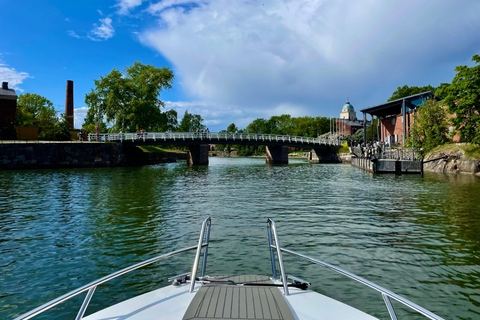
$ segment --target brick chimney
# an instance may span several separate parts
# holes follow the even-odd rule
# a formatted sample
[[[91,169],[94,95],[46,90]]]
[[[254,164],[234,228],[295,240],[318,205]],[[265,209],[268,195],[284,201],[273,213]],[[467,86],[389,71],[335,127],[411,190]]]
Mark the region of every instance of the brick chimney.
[[[2,89],[8,90],[8,82],[2,82]]]
[[[74,106],[73,97],[73,81],[71,80],[67,80],[66,91],[65,112],[65,116],[67,116],[67,120],[73,129],[74,125],[74,118],[73,120],[74,113],[74,109],[73,104]]]

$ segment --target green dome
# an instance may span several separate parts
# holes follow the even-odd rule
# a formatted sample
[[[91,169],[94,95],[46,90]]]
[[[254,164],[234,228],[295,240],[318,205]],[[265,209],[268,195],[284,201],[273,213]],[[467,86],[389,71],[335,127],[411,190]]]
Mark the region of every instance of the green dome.
[[[354,110],[354,107],[347,101],[345,105],[343,106],[342,110]]]

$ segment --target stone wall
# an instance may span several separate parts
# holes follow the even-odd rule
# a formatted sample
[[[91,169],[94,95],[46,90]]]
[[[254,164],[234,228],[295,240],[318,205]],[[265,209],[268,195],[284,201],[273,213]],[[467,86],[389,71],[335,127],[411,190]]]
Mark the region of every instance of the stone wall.
[[[125,158],[122,145],[114,143],[105,144],[101,143],[89,143],[59,142],[53,143],[39,142],[37,143],[8,143],[0,144],[0,169],[25,169],[48,168],[96,167],[112,167],[126,165]]]

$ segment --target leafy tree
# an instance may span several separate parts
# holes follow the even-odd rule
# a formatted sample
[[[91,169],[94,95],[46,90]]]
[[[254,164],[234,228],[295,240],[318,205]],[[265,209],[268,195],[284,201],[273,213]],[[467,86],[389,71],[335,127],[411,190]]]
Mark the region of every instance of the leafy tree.
[[[142,129],[150,130],[161,127],[168,127],[169,118],[162,115],[161,109],[165,105],[159,98],[161,92],[165,89],[170,89],[174,78],[173,72],[169,68],[163,67],[161,69],[151,65],[145,65],[140,62],[135,62],[132,66],[126,68],[123,74],[117,69],[113,69],[111,73],[94,81],[95,87],[85,98],[85,102],[89,108],[85,122],[85,126],[103,121],[104,116],[108,123],[112,122],[114,130],[133,131],[138,131]]]
[[[460,66],[455,67],[456,75],[450,85],[443,85],[437,90],[438,94],[445,97],[443,103],[448,106],[449,113],[455,113],[456,117],[450,119],[455,128],[455,131],[459,133],[460,137],[469,142],[480,144],[480,55],[476,54],[471,59],[477,64],[474,67]]]
[[[253,133],[257,133],[270,134],[274,128],[274,121],[272,120],[266,120],[262,118],[258,118],[251,122],[246,128],[247,131]]]
[[[364,130],[362,129],[360,129],[356,131],[355,134],[352,135],[351,138],[353,141],[360,144],[364,142],[364,136],[363,134]]]
[[[205,125],[203,125],[203,120],[201,116],[196,114],[190,114],[187,109],[184,115],[177,130],[180,132],[193,132],[197,130],[201,131],[206,129]]]
[[[172,109],[163,113],[164,120],[162,123],[164,126],[161,131],[163,131],[163,129],[172,131],[175,130],[178,125],[178,112]]]
[[[68,141],[72,139],[70,132],[73,129],[67,119],[72,117],[71,116],[69,117],[62,113],[55,124],[55,137],[54,135],[55,140],[64,141]]]
[[[16,121],[16,126],[35,127],[39,127],[39,139],[54,139],[55,133],[55,125],[57,121],[56,112],[51,101],[44,97],[37,94],[26,93],[19,95],[17,104]]]
[[[419,148],[423,148],[424,152],[428,152],[437,146],[448,142],[448,128],[447,115],[442,105],[442,103],[434,100],[427,100],[425,104],[418,109],[418,114],[413,114],[414,121],[410,128],[406,142],[407,146],[414,146]]]
[[[394,91],[392,95],[387,101],[392,101],[420,93],[422,93],[428,91],[435,92],[436,88],[429,85],[421,87],[414,86],[410,87],[407,85],[402,86],[404,87],[397,87],[396,91]]]
[[[226,132],[233,133],[237,132],[238,130],[238,129],[234,123],[231,123],[227,128]]]

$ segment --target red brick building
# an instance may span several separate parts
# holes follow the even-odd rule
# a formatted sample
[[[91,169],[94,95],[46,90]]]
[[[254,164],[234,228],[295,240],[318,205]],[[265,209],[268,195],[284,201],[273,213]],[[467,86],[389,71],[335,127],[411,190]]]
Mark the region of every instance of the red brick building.
[[[404,145],[408,132],[413,121],[413,115],[420,106],[424,104],[427,99],[433,99],[435,98],[432,92],[429,91],[392,101],[372,107],[359,110],[363,113],[365,123],[367,114],[368,114],[372,117],[382,118],[379,124],[378,137],[367,137],[364,132],[364,137],[366,141],[377,140],[382,141],[388,145],[393,145],[397,144]]]
[[[17,95],[14,89],[8,89],[8,82],[3,82],[0,91],[0,139],[15,139],[16,135],[14,127],[16,114],[17,104]]]

